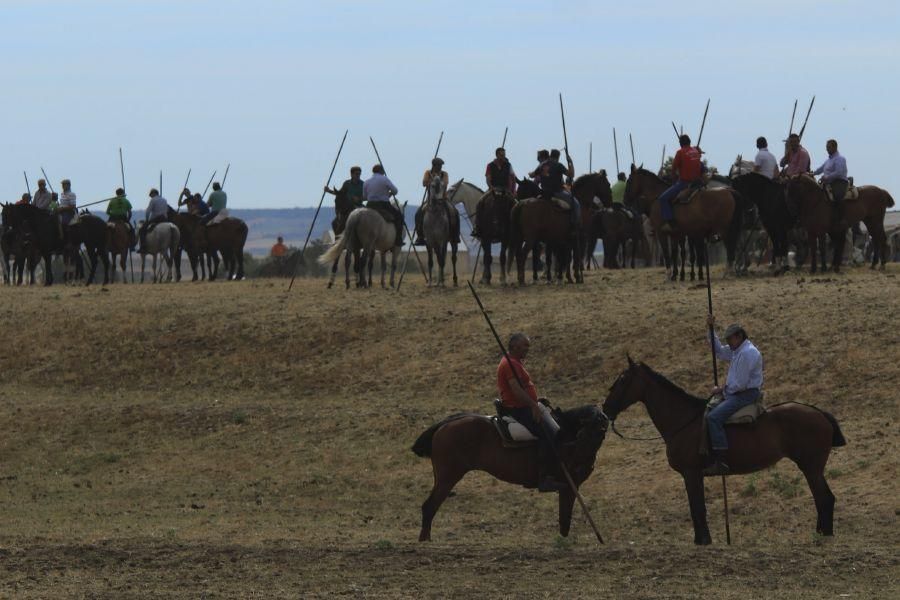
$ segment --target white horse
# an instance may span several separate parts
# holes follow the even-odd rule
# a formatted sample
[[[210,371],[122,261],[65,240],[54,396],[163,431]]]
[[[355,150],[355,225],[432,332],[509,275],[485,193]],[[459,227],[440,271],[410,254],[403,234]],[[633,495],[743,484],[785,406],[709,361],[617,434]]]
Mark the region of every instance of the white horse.
[[[392,254],[390,278],[390,287],[394,287],[395,273],[400,246],[395,246],[396,229],[394,225],[383,218],[376,210],[368,208],[357,208],[349,215],[343,233],[335,244],[318,259],[319,264],[328,265],[336,261],[344,250],[348,250],[351,254],[362,250],[362,258],[359,265],[358,287],[371,287],[374,256],[376,251],[381,253],[381,287],[385,288],[386,255],[389,250]],[[349,260],[345,264],[345,284],[348,289],[350,285]],[[332,272],[328,286],[333,283],[336,272]]]
[[[437,285],[441,287],[445,286],[445,278],[444,274],[447,255],[447,247],[450,243],[454,287],[458,286],[458,280],[456,268],[458,245],[453,234],[454,225],[452,221],[455,217],[457,229],[459,221],[459,215],[451,202],[445,199],[446,191],[444,182],[441,174],[434,174],[427,189],[427,198],[423,208],[423,221],[422,229],[428,252],[428,287],[434,284],[432,273],[435,257],[438,263],[438,280]]]
[[[144,242],[139,251],[141,255],[141,283],[144,283],[144,272],[147,255],[152,255],[153,283],[163,282],[162,263],[157,269],[157,257],[161,254],[165,262],[167,269],[165,280],[171,282],[173,278],[174,269],[173,267],[174,261],[180,241],[180,233],[178,228],[175,224],[168,222],[159,223],[145,235]]]

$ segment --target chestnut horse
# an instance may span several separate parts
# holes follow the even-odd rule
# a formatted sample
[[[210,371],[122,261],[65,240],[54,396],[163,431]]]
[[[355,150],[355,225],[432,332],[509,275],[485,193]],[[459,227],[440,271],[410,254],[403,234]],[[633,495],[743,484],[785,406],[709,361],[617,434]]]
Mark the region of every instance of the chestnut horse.
[[[127,282],[127,276],[126,262],[131,245],[131,237],[128,225],[121,221],[107,221],[108,237],[109,235],[108,245],[110,257],[111,271],[110,281],[115,284],[116,278],[116,263],[118,258],[122,273],[122,284]]]
[[[597,172],[585,174],[575,179],[572,185],[572,194],[579,200],[581,207],[581,227],[579,244],[583,251],[580,256],[584,259],[584,268],[590,270],[598,239],[603,231],[597,218],[598,212],[603,206],[610,206],[612,202],[611,187],[605,169]],[[606,249],[604,243],[604,254]]]
[[[583,267],[580,228],[573,233],[569,212],[558,207],[555,202],[543,199],[539,188],[533,181],[524,180],[519,183],[517,194],[518,203],[513,209],[511,215],[512,221],[510,239],[510,246],[514,251],[517,264],[518,278],[519,285],[525,285],[525,261],[529,252],[533,253],[533,281],[538,281],[538,264],[539,244],[545,244],[545,254],[547,265],[547,280],[549,284],[552,280],[551,264],[555,262],[557,283],[562,283],[563,272],[566,272],[568,282],[572,282],[567,269],[574,268],[574,282],[583,283]]]
[[[783,458],[791,459],[803,472],[812,493],[817,511],[816,532],[827,536],[833,535],[833,512],[835,499],[825,479],[824,470],[832,448],[844,446],[846,442],[835,418],[830,414],[815,407],[794,402],[772,405],[753,425],[726,426],[729,445],[726,461],[733,474],[747,474],[772,466]],[[696,544],[705,545],[712,543],[707,521],[702,470],[707,461],[699,452],[703,420],[707,401],[689,394],[643,363],[634,363],[629,356],[627,369],[621,373],[612,386],[602,408],[616,433],[615,421],[619,414],[636,402],[643,402],[652,421],[665,443],[669,465],[683,477],[688,496]]]
[[[411,449],[418,457],[431,457],[434,480],[432,491],[422,506],[422,525],[418,541],[430,541],[432,521],[437,511],[457,483],[470,471],[482,470],[503,481],[529,488],[537,488],[539,473],[539,456],[537,444],[511,448],[504,446],[495,427],[486,416],[462,412],[449,417],[430,427],[420,435]],[[580,486],[592,472],[597,453],[604,440],[609,421],[595,405],[588,405],[562,412],[559,408],[553,410],[554,417],[561,427],[558,438],[559,455],[567,467],[576,486]],[[559,492],[559,531],[561,536],[568,536],[575,494],[567,488]]]
[[[632,165],[625,192],[626,201],[636,206],[649,217],[661,245],[667,269],[670,263],[671,243],[683,236],[694,243],[700,265],[704,264],[705,240],[715,234],[725,242],[729,272],[733,270],[736,246],[742,223],[743,212],[739,196],[733,189],[725,187],[704,189],[696,193],[688,203],[673,203],[676,231],[670,234],[661,231],[663,223],[658,198],[668,186],[658,175],[640,167]],[[676,280],[677,270],[673,266],[671,280]],[[664,243],[668,237],[670,244]]]
[[[833,245],[833,271],[838,272],[842,261],[844,241],[849,224],[863,222],[872,238],[874,249],[871,268],[875,267],[880,258],[882,270],[887,258],[887,245],[884,227],[884,220],[886,209],[895,205],[893,199],[888,192],[875,186],[859,186],[859,198],[852,200],[844,200],[844,218],[842,223],[837,222],[832,204],[829,200],[824,189],[809,175],[799,175],[791,178],[787,184],[787,203],[789,210],[799,218],[800,225],[807,233],[811,249],[811,273],[817,272],[816,242],[818,242],[822,263],[822,271],[826,270],[826,236],[830,237]]]

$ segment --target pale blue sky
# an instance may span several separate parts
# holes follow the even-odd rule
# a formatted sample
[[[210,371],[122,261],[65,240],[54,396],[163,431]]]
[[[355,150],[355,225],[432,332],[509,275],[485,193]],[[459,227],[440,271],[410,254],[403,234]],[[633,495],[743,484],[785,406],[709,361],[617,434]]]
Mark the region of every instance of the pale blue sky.
[[[812,94],[819,96],[804,141],[817,165],[824,159],[824,140],[837,137],[856,182],[878,184],[900,196],[900,171],[894,167],[900,131],[900,2],[758,1],[753,3],[530,1],[499,2],[363,1],[33,1],[0,2],[0,49],[4,57],[0,103],[0,200],[14,200],[24,191],[23,168],[34,186],[42,164],[54,182],[69,176],[81,202],[108,197],[119,183],[118,147],[124,147],[129,194],[140,206],[163,168],[165,195],[172,201],[189,167],[193,168],[192,187],[201,187],[214,169],[233,163],[227,186],[233,207],[315,206],[344,128],[351,129],[334,181],[341,181],[352,164],[361,164],[367,174],[375,161],[367,136],[374,136],[390,176],[401,189],[401,200],[420,201],[420,174],[428,165],[440,130],[446,131],[441,154],[453,179],[464,177],[483,186],[483,169],[509,125],[508,153],[519,174],[532,168],[536,148],[562,146],[557,94],[564,93],[570,146],[579,173],[587,169],[589,141],[594,144],[594,166],[614,170],[611,130],[617,127],[623,168],[628,161],[627,134],[632,132],[638,161],[657,167],[663,144],[673,148],[672,119],[696,136],[706,97],[713,98],[703,144],[711,163],[725,169],[739,152],[752,157],[756,135],[767,135],[775,152],[787,130],[793,100],[799,97],[802,114]]]

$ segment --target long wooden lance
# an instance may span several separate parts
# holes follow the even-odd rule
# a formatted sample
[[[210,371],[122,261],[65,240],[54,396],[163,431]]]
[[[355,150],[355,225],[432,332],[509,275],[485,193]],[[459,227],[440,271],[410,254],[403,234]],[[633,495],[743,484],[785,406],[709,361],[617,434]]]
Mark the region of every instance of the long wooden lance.
[[[31,199],[31,195],[30,184],[27,176],[27,172],[23,170],[23,175],[25,180],[27,193],[28,193],[29,200]]]
[[[338,161],[345,143],[349,130],[345,131],[328,177],[327,181],[320,198],[314,217],[310,226],[303,246],[298,255],[296,252],[291,258],[294,261],[294,265],[291,280],[288,289],[290,291],[295,280],[297,265],[302,259],[310,238],[317,218],[326,193],[325,189],[329,186]],[[293,256],[297,256],[296,260]]]
[[[567,160],[570,160],[568,145],[567,137],[567,133],[564,109],[563,104],[562,94],[560,92],[559,97],[560,108],[561,114],[562,126],[564,137],[564,149],[566,154]]]
[[[616,168],[617,176],[619,172],[621,172],[619,164],[619,159],[617,145],[616,129],[613,127],[614,148],[616,164]]]
[[[795,101],[793,108],[792,115],[789,128],[789,133],[788,138],[793,133],[793,129],[797,108],[798,104],[798,100],[796,98]]]
[[[629,143],[631,152],[632,160],[632,164],[636,164],[635,156],[634,151],[632,135],[633,134],[629,133]]]
[[[414,244],[410,244],[405,255],[404,261],[397,287],[397,291],[399,292],[407,269],[409,257]],[[444,132],[442,130],[434,153],[433,158],[437,158],[441,145]],[[424,204],[427,195],[428,189],[427,186],[423,191],[422,199],[420,205]]]
[[[186,190],[188,185],[189,179],[191,175],[192,170],[190,167],[187,173],[186,178],[178,199],[176,212],[180,212],[181,204],[181,198],[183,195],[184,190]]]
[[[120,146],[119,150],[120,166],[121,180],[123,191],[126,189],[125,184],[125,178],[124,165],[122,148]]]
[[[221,183],[221,189],[225,190],[224,189],[225,185],[230,168],[230,163],[228,163]]]
[[[124,193],[126,189],[125,184],[125,176],[124,167],[123,152],[121,147],[119,148],[120,168],[121,182],[123,191]],[[135,276],[134,271],[133,256],[131,246],[129,243],[128,255],[129,257],[129,263],[131,274],[131,279],[132,283],[135,283]],[[132,223],[132,229],[134,226]]]
[[[205,197],[217,173],[217,169],[216,171],[215,169],[209,180],[206,186],[202,195],[201,196],[201,200],[205,199]]]
[[[476,250],[476,256],[474,261],[473,268],[470,280],[473,284],[478,270],[478,263],[480,258],[480,254],[482,249],[482,245],[483,244],[479,243]],[[508,125],[505,129],[502,142],[501,144],[501,148],[505,149],[505,144],[507,139]],[[469,218],[467,213],[467,217],[471,227],[471,218]],[[477,214],[476,219],[477,221]]]
[[[586,504],[583,499],[567,467],[552,444],[550,446],[562,472],[567,482],[575,496],[578,500],[583,511],[599,542],[603,544],[604,542]],[[499,336],[484,307],[480,298],[471,282],[466,282],[499,347],[505,359],[510,366],[513,375],[521,389],[526,389],[517,371],[513,366],[506,348]],[[546,426],[542,420],[540,426],[546,430]]]
[[[414,246],[414,238],[406,223],[403,211],[398,200],[394,194],[390,194],[397,210],[401,213],[401,219],[403,228],[408,238],[420,269],[427,284],[428,278],[427,274],[417,250]],[[371,135],[370,138],[370,142],[376,155],[379,164],[382,168],[382,170],[386,172],[376,145]]]
[[[800,130],[798,136],[802,140],[808,121],[811,112],[816,98],[814,94],[810,103],[803,125]]]
[[[159,194],[162,198],[163,196],[163,189],[162,191],[163,185],[163,172],[164,171],[160,170],[159,179]]]
[[[45,181],[50,189],[51,193],[55,193],[55,191],[52,185],[52,183],[46,173],[43,167],[41,167],[41,171],[43,175]]]
[[[708,303],[708,315],[714,315],[713,310],[711,286],[711,279],[709,261],[709,251],[708,242],[704,239],[704,255],[706,266],[706,276]],[[715,335],[714,326],[709,324],[709,332],[714,384],[717,388],[719,384],[718,376],[717,359],[714,339]],[[725,476],[722,474],[722,483],[727,544],[731,545],[730,526],[730,521],[728,509],[728,505],[727,488]]]
[[[589,145],[589,173],[592,172],[592,142],[590,142]]]
[[[710,103],[710,99],[708,99],[705,109],[699,133],[695,147],[700,147],[700,144],[704,130]]]
[[[674,123],[674,121],[671,122],[677,141],[679,139],[681,134],[680,134],[678,129]]]
[[[663,168],[665,163],[665,156],[666,146],[664,143],[662,151],[661,162],[660,170],[661,172]]]

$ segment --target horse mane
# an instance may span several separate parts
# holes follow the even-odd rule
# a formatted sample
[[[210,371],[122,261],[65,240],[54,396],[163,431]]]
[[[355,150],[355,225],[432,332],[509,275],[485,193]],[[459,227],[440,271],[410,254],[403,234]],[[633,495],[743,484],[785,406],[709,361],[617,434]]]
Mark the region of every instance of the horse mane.
[[[688,392],[661,374],[657,372],[643,362],[638,364],[655,382],[675,394],[692,403],[706,405],[707,401]]]
[[[660,183],[665,185],[665,182],[658,174],[648,170],[641,166],[636,168],[635,172],[639,174],[644,174],[650,176]]]

